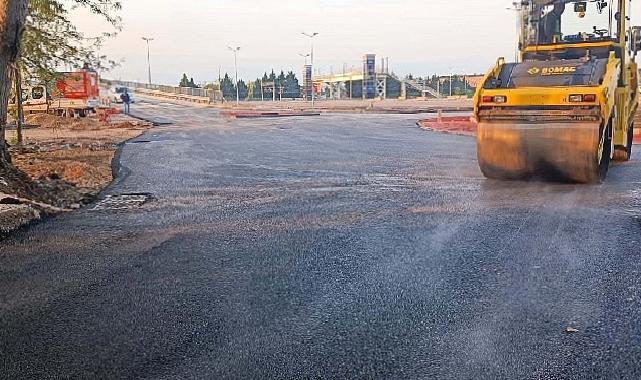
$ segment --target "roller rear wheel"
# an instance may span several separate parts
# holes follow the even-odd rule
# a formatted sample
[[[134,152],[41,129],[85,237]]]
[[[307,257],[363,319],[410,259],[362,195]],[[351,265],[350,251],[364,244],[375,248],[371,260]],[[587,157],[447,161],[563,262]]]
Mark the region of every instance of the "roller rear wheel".
[[[633,141],[634,125],[635,124],[631,124],[628,129],[627,136],[626,147],[620,146],[615,147],[614,159],[618,161],[629,161],[631,158]]]

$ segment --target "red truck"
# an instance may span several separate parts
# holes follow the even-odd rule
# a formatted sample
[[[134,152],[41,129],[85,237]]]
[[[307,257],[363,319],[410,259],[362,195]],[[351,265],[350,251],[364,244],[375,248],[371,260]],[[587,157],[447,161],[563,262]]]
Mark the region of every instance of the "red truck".
[[[22,95],[24,112],[28,114],[46,112],[62,115],[75,116],[84,116],[93,111],[100,106],[99,86],[100,82],[97,72],[85,69],[74,72],[69,72],[59,73],[59,76],[53,89],[49,89],[44,85],[24,86]]]

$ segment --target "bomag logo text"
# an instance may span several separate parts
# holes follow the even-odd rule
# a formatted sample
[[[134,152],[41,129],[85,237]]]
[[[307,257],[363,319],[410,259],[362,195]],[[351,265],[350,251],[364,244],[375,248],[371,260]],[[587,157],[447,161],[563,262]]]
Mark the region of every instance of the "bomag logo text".
[[[570,74],[574,73],[578,70],[576,66],[560,66],[556,67],[544,67],[546,68],[533,67],[528,70],[529,75],[535,75],[539,74],[543,76],[557,75]]]
[[[552,67],[542,68],[541,73],[542,76],[556,75],[571,74],[576,72],[577,71],[577,67],[573,66],[560,66],[558,67]]]

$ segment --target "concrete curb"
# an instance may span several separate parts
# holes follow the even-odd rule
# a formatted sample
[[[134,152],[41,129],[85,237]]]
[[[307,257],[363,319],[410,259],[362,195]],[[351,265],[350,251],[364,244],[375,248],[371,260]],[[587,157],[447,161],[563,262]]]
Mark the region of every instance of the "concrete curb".
[[[228,117],[235,118],[271,118],[294,117],[319,116],[322,114],[319,112],[293,112],[283,111],[265,112],[249,110],[241,110],[235,111],[232,110],[228,111],[221,111],[221,115]]]

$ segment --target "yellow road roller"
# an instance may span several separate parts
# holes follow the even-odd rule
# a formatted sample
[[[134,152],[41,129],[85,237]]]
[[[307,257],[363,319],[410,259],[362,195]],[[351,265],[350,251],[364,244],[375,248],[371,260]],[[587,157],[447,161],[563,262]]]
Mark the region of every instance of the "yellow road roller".
[[[639,92],[636,54],[640,49],[640,28],[631,26],[629,15],[631,0],[602,0],[580,1],[554,0],[530,0],[516,3],[520,22],[519,50],[515,62],[508,62],[501,57],[478,86],[474,99],[474,117],[478,125],[477,146],[480,169],[487,178],[506,180],[539,179],[580,183],[599,183],[605,179],[611,160],[629,160],[631,156],[634,115],[637,109]]]

